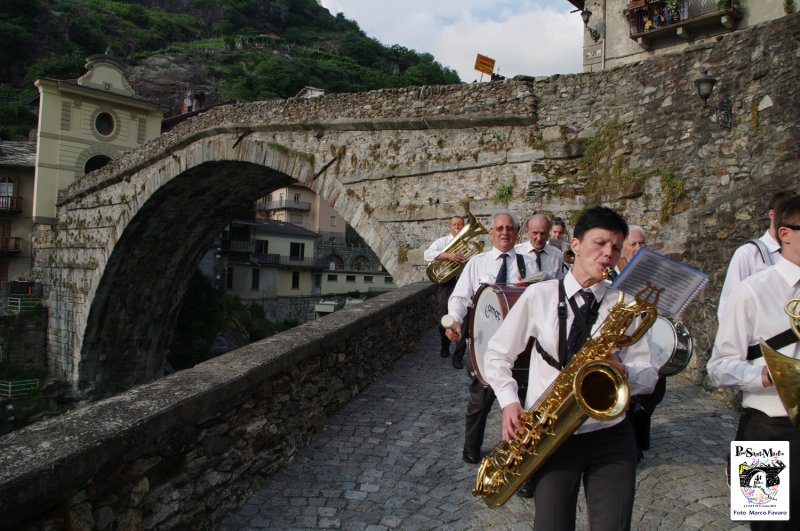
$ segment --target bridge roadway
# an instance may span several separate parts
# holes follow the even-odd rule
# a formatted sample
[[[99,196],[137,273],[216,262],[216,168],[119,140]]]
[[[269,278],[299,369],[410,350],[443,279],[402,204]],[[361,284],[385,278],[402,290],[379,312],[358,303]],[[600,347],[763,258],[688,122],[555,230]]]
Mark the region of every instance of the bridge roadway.
[[[217,527],[224,531],[275,529],[346,529],[350,530],[475,529],[523,530],[532,528],[533,501],[515,496],[502,508],[489,509],[469,492],[478,466],[463,463],[461,457],[468,379],[464,370],[456,370],[438,354],[438,335],[434,329],[396,362],[392,370],[331,419],[323,433],[309,447],[299,451],[292,463],[272,477],[249,501]],[[724,457],[737,420],[736,412],[712,399],[708,394],[677,376],[668,380],[668,391],[652,422],[651,447],[638,467],[633,529],[644,531],[690,529],[750,529],[729,519],[729,491],[724,479]],[[496,403],[489,420],[484,451],[489,450],[499,438],[500,416]],[[579,504],[578,529],[586,529],[585,505]]]

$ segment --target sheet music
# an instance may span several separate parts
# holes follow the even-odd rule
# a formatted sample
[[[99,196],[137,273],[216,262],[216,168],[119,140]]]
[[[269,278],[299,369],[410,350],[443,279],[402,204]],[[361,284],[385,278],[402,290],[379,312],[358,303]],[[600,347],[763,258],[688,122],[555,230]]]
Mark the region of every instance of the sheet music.
[[[633,295],[645,287],[648,282],[659,288],[665,288],[660,296],[657,308],[660,314],[666,317],[673,317],[679,314],[700,291],[708,281],[706,274],[683,263],[655,252],[645,247],[639,250],[633,258],[612,283],[613,287],[620,289],[629,295]]]

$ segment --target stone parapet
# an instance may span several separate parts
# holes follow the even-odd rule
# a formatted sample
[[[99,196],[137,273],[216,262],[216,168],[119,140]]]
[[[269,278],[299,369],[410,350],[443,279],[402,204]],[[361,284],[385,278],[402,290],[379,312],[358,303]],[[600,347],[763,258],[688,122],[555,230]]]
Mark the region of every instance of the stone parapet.
[[[391,366],[409,345],[434,326],[435,288],[429,283],[417,283],[372,299],[214,359],[64,415],[28,427],[0,438],[0,508],[4,530],[59,528],[86,529],[210,529],[258,488],[262,479],[287,462],[323,428],[328,417],[360,393]]]

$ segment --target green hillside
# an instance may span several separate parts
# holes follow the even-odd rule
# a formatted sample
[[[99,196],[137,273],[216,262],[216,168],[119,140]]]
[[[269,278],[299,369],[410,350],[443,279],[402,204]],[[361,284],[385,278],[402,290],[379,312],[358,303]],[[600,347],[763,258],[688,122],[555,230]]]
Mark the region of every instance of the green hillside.
[[[429,54],[421,54],[396,45],[388,47],[367,36],[356,23],[341,15],[333,16],[315,0],[24,0],[0,0],[0,136],[22,135],[37,123],[30,103],[37,96],[33,82],[38,76],[73,80],[84,72],[85,57],[108,51],[125,64],[133,66],[147,58],[163,54],[179,54],[196,63],[202,63],[203,74],[218,85],[221,99],[248,101],[291,97],[306,85],[316,86],[334,92],[356,92],[388,87],[459,83],[455,71],[443,67]]]

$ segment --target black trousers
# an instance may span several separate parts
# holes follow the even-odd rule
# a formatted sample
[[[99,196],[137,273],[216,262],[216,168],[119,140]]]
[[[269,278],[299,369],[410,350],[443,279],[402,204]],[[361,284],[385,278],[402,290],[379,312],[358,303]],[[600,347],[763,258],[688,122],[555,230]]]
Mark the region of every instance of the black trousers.
[[[473,376],[469,388],[469,398],[466,413],[466,424],[465,433],[464,452],[479,455],[483,444],[487,420],[496,396],[493,390],[490,386],[484,386],[477,378]],[[521,403],[524,404],[527,389],[523,387],[519,387],[518,394]],[[500,437],[497,438],[499,443]]]
[[[494,392],[491,387],[483,385],[477,378],[473,376],[469,388],[469,397],[466,412],[466,424],[465,433],[464,452],[479,455],[483,444],[485,428],[488,416],[496,397]]]
[[[575,529],[577,499],[582,481],[587,502],[589,527],[592,531],[617,531],[630,529],[635,487],[636,449],[633,431],[629,422],[623,421],[613,426],[592,432],[570,436],[533,477],[535,510],[534,531],[569,531]]]
[[[787,417],[770,417],[759,410],[746,407],[740,419],[736,435],[736,441],[758,440],[763,441],[790,441],[790,521],[750,521],[751,530],[758,531],[800,531],[800,475],[800,435],[800,431],[796,430]],[[731,488],[738,488],[738,478],[731,478]]]

